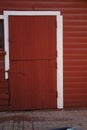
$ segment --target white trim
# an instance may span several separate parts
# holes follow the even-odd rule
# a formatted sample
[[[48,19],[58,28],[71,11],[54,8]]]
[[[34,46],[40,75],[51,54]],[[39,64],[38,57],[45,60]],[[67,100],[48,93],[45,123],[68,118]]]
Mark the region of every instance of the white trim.
[[[15,16],[39,16],[37,15],[41,16],[45,15],[46,16],[55,16],[60,15],[60,12],[58,11],[4,11],[5,16],[6,15],[8,15],[12,16],[10,15]]]
[[[57,19],[58,23],[57,28],[57,49],[58,53],[57,60],[57,87],[58,97],[57,104],[59,109],[63,108],[63,17],[62,16],[58,16],[57,14]]]
[[[4,41],[5,44],[4,49],[6,53],[5,58],[5,79],[8,79],[8,75],[9,65],[9,37],[8,24],[8,15],[5,15],[4,13],[4,38],[5,36]]]
[[[62,16],[61,16],[59,11],[4,11],[4,21],[5,31],[4,29],[5,35],[4,33],[5,37],[5,49],[6,53],[5,60],[5,71],[9,70],[10,66],[9,65],[9,40],[8,41],[9,37],[9,32],[8,17],[11,16],[44,16],[42,15],[47,16],[56,16],[57,22],[57,50],[58,54],[57,59],[57,90],[58,94],[57,103],[57,108],[62,109],[63,107],[63,27]],[[7,72],[6,74],[6,80],[8,77]]]
[[[4,19],[4,15],[0,15],[0,19]]]

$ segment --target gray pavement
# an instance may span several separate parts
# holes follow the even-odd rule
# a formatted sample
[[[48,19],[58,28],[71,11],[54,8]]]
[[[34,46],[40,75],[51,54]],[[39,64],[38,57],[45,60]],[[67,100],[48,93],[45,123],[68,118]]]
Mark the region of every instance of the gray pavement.
[[[54,128],[67,127],[72,127],[77,129],[78,130],[87,130],[87,110],[46,110],[48,111],[45,110],[41,111],[28,111],[12,112],[0,112],[0,130],[50,130]]]

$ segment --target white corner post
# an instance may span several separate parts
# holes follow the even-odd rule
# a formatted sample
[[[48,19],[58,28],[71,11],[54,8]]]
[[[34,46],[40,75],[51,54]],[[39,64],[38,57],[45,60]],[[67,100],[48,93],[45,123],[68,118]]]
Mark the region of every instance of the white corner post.
[[[57,15],[57,49],[58,53],[57,60],[57,87],[58,97],[57,104],[59,109],[63,109],[63,16],[61,16]]]

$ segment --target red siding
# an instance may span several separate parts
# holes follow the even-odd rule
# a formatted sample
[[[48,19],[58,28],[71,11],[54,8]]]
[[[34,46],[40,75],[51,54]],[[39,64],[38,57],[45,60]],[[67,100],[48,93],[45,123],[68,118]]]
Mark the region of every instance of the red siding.
[[[46,0],[42,1],[40,0],[33,2],[35,0],[32,0],[32,2],[29,2],[29,0],[23,1],[25,0],[21,0],[21,3],[19,0],[11,1],[3,0],[5,1],[0,1],[0,11],[2,15],[4,9],[5,10],[56,10],[61,11],[61,13],[63,16],[64,38],[63,42],[64,48],[64,106],[65,108],[83,107],[87,107],[87,0],[62,0],[62,3],[61,0],[50,0],[50,2]],[[0,64],[2,64],[2,61],[0,61]]]
[[[4,69],[5,71],[4,66],[4,57],[5,53],[2,51],[0,51],[0,109],[1,109],[4,110],[8,105],[9,107],[9,92],[8,85],[8,81],[5,80],[5,76],[4,73],[5,73]],[[2,109],[2,108],[3,108],[3,109]]]

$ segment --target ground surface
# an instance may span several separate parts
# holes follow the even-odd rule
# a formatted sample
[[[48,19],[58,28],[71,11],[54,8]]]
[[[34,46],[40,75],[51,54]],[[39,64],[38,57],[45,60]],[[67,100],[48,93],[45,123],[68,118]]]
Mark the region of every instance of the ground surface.
[[[50,130],[54,128],[66,127],[70,127],[79,128],[76,130],[87,130],[87,110],[79,110],[69,111],[65,110],[67,111],[62,110],[58,111],[60,110],[53,110],[49,111],[31,111],[15,112],[0,112],[0,130]]]

